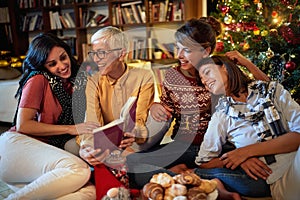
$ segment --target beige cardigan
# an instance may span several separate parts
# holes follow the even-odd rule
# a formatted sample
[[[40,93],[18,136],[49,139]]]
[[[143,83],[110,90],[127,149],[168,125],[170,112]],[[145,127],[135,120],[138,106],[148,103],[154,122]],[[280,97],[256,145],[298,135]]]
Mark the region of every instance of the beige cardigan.
[[[116,82],[113,86],[113,90],[111,99],[112,103],[112,108],[101,108],[99,101],[105,98],[106,93],[105,90],[107,84],[111,84],[105,76],[101,76],[100,73],[97,73],[88,79],[86,91],[87,106],[86,115],[86,121],[98,122],[101,126],[105,125],[103,119],[102,113],[102,109],[112,109],[113,116],[116,116],[116,119],[119,118],[121,109],[128,99],[129,97],[133,96],[137,97],[136,120],[136,127],[145,127],[145,123],[148,115],[149,108],[151,104],[154,100],[154,78],[150,70],[143,69],[139,68],[130,67],[128,66],[125,72]],[[80,145],[91,145],[93,148],[93,139],[92,135],[87,135],[85,134],[80,136]],[[146,128],[143,130],[147,130]]]

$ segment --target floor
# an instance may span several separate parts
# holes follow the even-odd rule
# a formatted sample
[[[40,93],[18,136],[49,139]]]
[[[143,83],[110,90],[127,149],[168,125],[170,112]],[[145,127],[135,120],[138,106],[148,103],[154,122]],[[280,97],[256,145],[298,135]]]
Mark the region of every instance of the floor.
[[[12,190],[9,189],[6,185],[6,184],[0,181],[0,200],[2,200],[7,197],[11,192],[12,194]],[[4,132],[11,126],[9,125],[11,124],[7,123],[0,122],[0,135],[3,131]]]

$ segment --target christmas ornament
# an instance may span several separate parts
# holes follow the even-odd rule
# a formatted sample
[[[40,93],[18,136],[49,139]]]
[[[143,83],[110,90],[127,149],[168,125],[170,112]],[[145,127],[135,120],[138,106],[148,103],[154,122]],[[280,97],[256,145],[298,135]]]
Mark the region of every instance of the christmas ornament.
[[[262,36],[264,37],[268,35],[268,31],[267,30],[263,30],[261,33],[261,37]]]
[[[272,15],[271,13],[272,18],[277,18],[278,16],[278,12],[276,11],[272,11]]]
[[[270,36],[277,37],[278,35],[278,30],[276,29],[271,29],[270,32]]]
[[[220,52],[224,51],[224,47],[225,49],[223,41],[217,41],[216,46],[215,52],[216,50],[216,52]]]
[[[257,28],[253,28],[255,29],[253,31],[254,35],[259,35],[260,33],[260,32],[259,28],[255,27]]]
[[[270,47],[269,47],[267,51],[266,50],[266,55],[269,59],[273,57],[274,56],[274,52],[272,51]]]
[[[296,69],[296,65],[292,60],[291,62],[290,60],[286,62],[285,67],[288,71],[294,71]]]
[[[292,23],[293,24],[288,23],[280,27],[280,33],[287,43],[289,43],[295,45],[300,44],[300,31],[299,29],[300,25],[297,25],[297,26]]]
[[[224,23],[226,24],[230,24],[232,21],[232,16],[230,15],[226,15],[224,18]]]
[[[290,0],[281,0],[281,3],[286,6],[290,5]]]
[[[245,43],[243,46],[243,50],[245,51],[249,49],[250,47],[249,43]]]
[[[219,8],[220,10],[224,15],[230,11],[230,7],[226,5],[219,5]]]

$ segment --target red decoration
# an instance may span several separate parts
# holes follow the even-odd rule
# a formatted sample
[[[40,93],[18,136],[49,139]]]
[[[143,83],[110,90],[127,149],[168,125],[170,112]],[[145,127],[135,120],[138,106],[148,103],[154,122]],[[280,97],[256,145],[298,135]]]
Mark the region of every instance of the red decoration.
[[[290,5],[290,1],[288,0],[281,0],[281,3],[286,6]]]
[[[277,18],[278,16],[278,12],[276,11],[272,11],[272,18]]]
[[[224,13],[224,15],[230,11],[230,7],[225,5],[219,5],[219,8],[222,13],[223,15]]]
[[[292,28],[288,26],[283,26],[280,28],[280,32],[282,36],[285,40],[286,42],[294,45],[299,44],[300,44],[300,33],[297,33],[295,34]]]
[[[215,50],[216,52],[220,52],[224,51],[224,43],[222,41],[218,41],[216,44],[216,49]]]
[[[289,71],[294,71],[296,68],[296,64],[292,61],[287,61],[285,65],[285,68]]]

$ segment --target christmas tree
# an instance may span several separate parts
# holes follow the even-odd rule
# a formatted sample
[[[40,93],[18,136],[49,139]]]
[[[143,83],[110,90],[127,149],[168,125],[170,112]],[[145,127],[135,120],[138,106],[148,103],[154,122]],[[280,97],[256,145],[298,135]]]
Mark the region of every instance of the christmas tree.
[[[219,0],[214,12],[209,14],[217,18],[222,22],[224,31],[217,41],[216,53],[224,53],[233,50],[237,50],[253,62],[273,80],[277,80],[283,84],[286,89],[290,91],[294,99],[299,103],[300,101],[300,6],[297,0]]]

